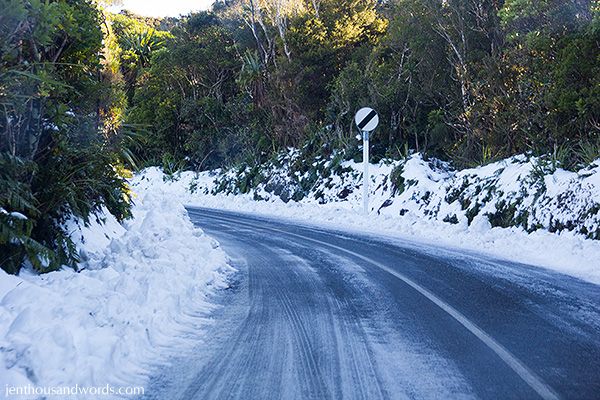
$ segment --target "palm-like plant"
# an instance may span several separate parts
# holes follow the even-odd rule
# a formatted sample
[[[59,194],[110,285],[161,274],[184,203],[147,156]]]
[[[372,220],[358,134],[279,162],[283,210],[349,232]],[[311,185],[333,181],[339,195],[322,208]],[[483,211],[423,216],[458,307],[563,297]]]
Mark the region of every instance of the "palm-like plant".
[[[150,29],[142,32],[129,32],[125,34],[121,40],[121,46],[123,49],[123,72],[127,85],[127,90],[130,100],[133,94],[133,90],[136,82],[142,70],[150,65],[150,61],[153,53],[164,46],[165,40],[159,37],[154,29]]]
[[[242,56],[243,64],[238,77],[238,83],[241,87],[245,88],[255,103],[260,106],[265,95],[264,73],[264,69],[259,56],[257,52],[248,51]]]
[[[149,65],[152,53],[163,46],[165,42],[157,36],[155,29],[150,29],[142,32],[133,32],[125,34],[122,40],[122,46],[126,53],[124,57],[129,59],[136,67],[143,68]]]

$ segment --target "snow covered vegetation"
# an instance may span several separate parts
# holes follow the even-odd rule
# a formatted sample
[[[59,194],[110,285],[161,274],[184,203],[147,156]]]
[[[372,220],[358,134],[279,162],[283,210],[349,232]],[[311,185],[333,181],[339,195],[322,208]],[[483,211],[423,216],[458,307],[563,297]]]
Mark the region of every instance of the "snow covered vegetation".
[[[362,165],[354,161],[344,161],[340,154],[325,158],[318,157],[312,164],[303,162],[299,150],[290,150],[264,165],[198,173],[188,172],[166,175],[156,168],[150,168],[135,179],[137,188],[154,188],[189,204],[254,212],[371,231],[383,232],[437,244],[487,252],[497,256],[548,267],[600,284],[600,160],[577,172],[571,172],[558,168],[551,159],[517,156],[480,167],[456,171],[447,163],[434,159],[425,160],[420,154],[413,154],[402,160],[384,160],[371,167],[371,199],[369,216],[360,215],[362,196]]]
[[[179,355],[200,337],[208,313],[214,308],[208,296],[227,285],[226,277],[230,271],[225,254],[215,241],[193,226],[181,204],[166,197],[158,197],[150,193],[140,193],[133,210],[134,218],[121,225],[109,214],[105,215],[103,225],[96,222],[87,227],[80,227],[73,221],[69,226],[80,252],[79,272],[69,268],[41,275],[25,267],[17,277],[0,270],[0,383],[3,388],[31,385],[38,388],[82,387],[127,386],[142,386],[151,369],[176,351]],[[90,398],[83,395],[68,398]]]

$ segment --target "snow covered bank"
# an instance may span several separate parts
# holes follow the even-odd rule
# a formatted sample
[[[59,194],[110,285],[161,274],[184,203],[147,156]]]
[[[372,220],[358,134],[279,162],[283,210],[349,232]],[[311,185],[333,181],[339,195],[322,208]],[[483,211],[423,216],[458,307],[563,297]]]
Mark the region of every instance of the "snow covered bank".
[[[105,226],[94,225],[75,234],[74,239],[80,238],[83,261],[80,273],[67,269],[39,276],[24,271],[17,277],[0,272],[0,397],[5,395],[5,386],[58,387],[62,386],[99,387],[109,384],[113,386],[143,386],[151,369],[174,352],[179,354],[194,344],[201,332],[209,312],[215,307],[207,296],[227,286],[226,279],[231,270],[227,263],[227,257],[215,241],[193,226],[181,204],[171,199],[144,192],[136,200],[133,219],[122,226],[108,216]],[[76,396],[68,398],[90,398],[90,396]]]
[[[576,173],[553,168],[536,158],[516,157],[478,168],[454,171],[446,164],[435,160],[425,161],[417,154],[403,161],[390,161],[371,166],[371,212],[369,216],[361,216],[362,166],[350,161],[342,162],[336,159],[318,160],[303,172],[292,168],[298,153],[291,152],[261,169],[251,168],[199,173],[185,172],[172,177],[165,176],[160,170],[151,167],[135,179],[134,185],[140,190],[151,189],[177,198],[186,204],[281,217],[317,224],[391,235],[398,238],[485,253],[502,258],[549,268],[600,284],[600,241],[591,239],[600,237],[600,162]]]

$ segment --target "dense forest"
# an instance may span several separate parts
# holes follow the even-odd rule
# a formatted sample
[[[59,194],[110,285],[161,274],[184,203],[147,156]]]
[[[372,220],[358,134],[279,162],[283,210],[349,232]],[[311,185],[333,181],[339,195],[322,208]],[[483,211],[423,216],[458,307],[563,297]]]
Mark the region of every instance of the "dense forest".
[[[327,156],[336,151],[351,159],[358,154],[352,115],[365,104],[378,110],[382,122],[372,137],[374,159],[402,157],[411,151],[450,161],[458,168],[486,163],[520,153],[546,155],[563,168],[572,169],[588,164],[600,156],[600,0],[218,0],[209,11],[176,18],[157,19],[140,17],[127,12],[110,13],[110,1],[78,0],[0,0],[0,267],[15,274],[26,259],[40,272],[77,264],[77,254],[64,223],[75,217],[88,222],[104,207],[119,219],[129,218],[131,201],[126,183],[129,171],[156,164],[171,172],[182,169],[203,170],[245,163],[257,165],[290,146],[308,148],[309,156]]]

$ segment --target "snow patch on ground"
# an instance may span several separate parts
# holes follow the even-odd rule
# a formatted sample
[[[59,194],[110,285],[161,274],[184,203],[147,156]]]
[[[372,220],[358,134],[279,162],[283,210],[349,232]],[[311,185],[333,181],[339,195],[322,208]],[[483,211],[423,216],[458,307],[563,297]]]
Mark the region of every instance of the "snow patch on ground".
[[[508,260],[540,266],[600,284],[600,241],[587,238],[600,230],[600,161],[577,173],[561,170],[543,171],[537,159],[519,156],[477,168],[454,171],[445,163],[437,161],[425,161],[418,154],[401,161],[387,161],[371,166],[371,211],[368,216],[362,215],[362,165],[348,160],[332,167],[330,159],[323,163],[324,169],[316,172],[318,176],[309,180],[307,195],[298,196],[298,188],[316,171],[293,172],[286,163],[257,174],[249,169],[195,173],[185,172],[167,177],[159,168],[150,168],[134,178],[133,186],[140,190],[152,190],[166,197],[173,197],[188,205],[229,210],[294,220],[306,223],[391,236],[418,243],[477,252]],[[292,161],[296,155],[292,149],[289,157]]]
[[[136,200],[133,219],[120,225],[109,215],[101,215],[104,225],[95,222],[89,227],[79,228],[73,223],[74,238],[79,244],[83,261],[79,273],[67,268],[39,276],[25,270],[18,276],[9,275],[0,270],[0,385],[3,397],[6,385],[45,387],[73,386],[100,387],[109,384],[113,386],[143,386],[153,368],[177,351],[179,355],[196,343],[214,306],[208,297],[217,290],[227,287],[227,275],[232,272],[225,254],[216,242],[191,223],[183,206],[171,197],[142,192]]]

